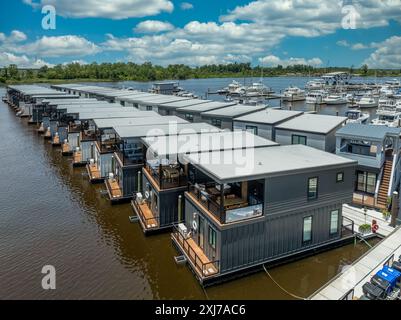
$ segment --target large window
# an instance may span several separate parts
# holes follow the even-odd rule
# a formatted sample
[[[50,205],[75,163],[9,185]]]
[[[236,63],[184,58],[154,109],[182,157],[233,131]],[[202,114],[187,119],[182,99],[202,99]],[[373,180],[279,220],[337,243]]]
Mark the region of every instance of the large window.
[[[186,115],[185,113],[185,119],[190,122],[193,122],[194,121],[194,117],[193,114],[191,114],[187,113]]]
[[[220,128],[221,128],[222,124],[222,123],[221,119],[212,119],[211,124],[212,122],[212,125],[217,127]]]
[[[246,125],[246,131],[247,131],[254,134],[255,135],[259,134],[258,133],[258,129],[257,126],[254,126]]]
[[[376,183],[376,174],[367,172],[358,171],[357,174],[357,191],[363,192],[366,193],[373,194],[375,193]]]
[[[317,177],[313,177],[308,179],[308,189],[307,194],[308,200],[312,200],[317,198],[318,194],[318,179]]]
[[[331,211],[330,216],[330,235],[337,234],[338,232],[338,226],[339,214],[339,210],[333,210],[335,211]]]
[[[310,242],[312,239],[312,216],[308,216],[303,219],[303,242],[306,243]]]
[[[152,109],[153,111],[152,106],[146,106],[146,111],[152,111]]]
[[[307,140],[306,136],[296,135],[292,135],[292,142],[293,146],[295,144],[300,144],[305,145],[307,144]]]
[[[214,249],[216,248],[216,231],[212,228],[209,226],[208,231],[208,241],[210,246]]]

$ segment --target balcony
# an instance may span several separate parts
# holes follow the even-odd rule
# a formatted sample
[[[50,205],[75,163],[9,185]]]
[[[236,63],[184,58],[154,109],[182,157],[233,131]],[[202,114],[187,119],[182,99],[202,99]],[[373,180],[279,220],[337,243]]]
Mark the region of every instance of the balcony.
[[[174,230],[172,234],[172,239],[186,257],[193,269],[202,280],[212,277],[219,274],[220,270],[220,260],[215,260],[211,261],[204,253],[203,251],[196,243],[192,238],[182,234],[178,228],[174,225]]]
[[[116,143],[117,143],[116,140],[112,139],[110,140],[100,140],[102,141],[96,140],[96,143],[95,141],[96,146],[100,153],[112,153],[117,150]]]
[[[156,216],[149,207],[149,206],[145,199],[144,201],[140,203],[135,199],[131,201],[131,204],[135,211],[144,230],[147,231],[158,229],[160,225],[160,218],[157,214]]]
[[[119,160],[121,162],[123,166],[136,165],[142,165],[143,161],[142,150],[139,153],[132,150],[125,150],[124,152],[117,147],[115,153]]]
[[[354,192],[353,197],[353,203],[360,206],[364,207],[375,208],[381,210],[386,209],[386,207],[385,206],[378,203],[377,204],[377,199],[372,195],[366,195],[368,194]]]
[[[167,165],[158,164],[158,162],[151,165],[150,161],[148,161],[144,168],[145,173],[161,190],[165,189],[169,189],[183,187],[187,186],[188,182],[187,178],[182,167],[177,164],[175,165],[171,164]]]
[[[213,183],[209,183],[207,184],[190,184],[188,194],[192,199],[196,203],[205,211],[206,211],[221,224],[231,223],[254,218],[259,217],[263,215],[263,201],[252,195],[247,193],[247,186],[240,188],[244,188],[242,194],[238,194],[238,191],[233,190],[228,186],[223,186],[222,191],[220,186]]]

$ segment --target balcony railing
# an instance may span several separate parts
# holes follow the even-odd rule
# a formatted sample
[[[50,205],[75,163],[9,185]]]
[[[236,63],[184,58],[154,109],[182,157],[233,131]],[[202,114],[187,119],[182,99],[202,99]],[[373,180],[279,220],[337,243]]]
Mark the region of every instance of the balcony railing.
[[[252,204],[249,204],[248,201],[234,194],[228,195],[223,195],[224,199],[222,204],[220,203],[221,193],[214,187],[205,188],[205,191],[196,185],[190,184],[189,187],[189,193],[196,198],[196,200],[222,224],[230,223],[250,219],[264,215],[263,214],[263,202],[253,197]],[[212,193],[212,189],[216,189]],[[251,199],[251,196],[247,197]]]
[[[121,163],[125,166],[132,165],[139,165],[143,164],[143,160],[142,151],[140,154],[136,153],[132,153],[126,150],[125,152],[121,151],[117,146],[115,153],[119,159]]]
[[[183,171],[183,170],[180,166],[168,165],[160,165],[156,167],[153,167],[146,163],[145,168],[146,172],[151,176],[158,185],[160,189],[167,189],[187,186],[188,182],[187,178]]]
[[[355,234],[354,233],[354,221],[344,216],[342,216],[342,224],[341,235],[342,237]]]
[[[140,219],[143,226],[146,230],[158,229],[160,226],[160,216],[158,215],[154,215],[152,211],[149,207],[145,200],[142,204],[138,204],[138,203],[134,196],[134,200],[132,200],[132,204],[135,208],[138,214],[139,219]]]
[[[183,235],[179,230],[175,224],[172,235],[172,236],[184,252],[186,256],[190,261],[195,269],[195,270],[202,278],[206,278],[218,274],[220,271],[220,261],[216,260],[210,261],[203,253],[201,248],[194,242],[192,238],[188,238]]]

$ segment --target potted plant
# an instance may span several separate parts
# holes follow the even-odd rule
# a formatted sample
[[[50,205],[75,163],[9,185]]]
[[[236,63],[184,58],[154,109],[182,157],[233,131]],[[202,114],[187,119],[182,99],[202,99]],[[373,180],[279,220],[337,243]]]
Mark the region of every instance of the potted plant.
[[[360,225],[358,229],[361,234],[366,234],[370,232],[371,230],[371,226],[368,224],[363,224],[361,225]]]
[[[383,220],[384,218],[387,222],[389,218],[390,218],[391,214],[388,210],[384,209],[382,210]]]

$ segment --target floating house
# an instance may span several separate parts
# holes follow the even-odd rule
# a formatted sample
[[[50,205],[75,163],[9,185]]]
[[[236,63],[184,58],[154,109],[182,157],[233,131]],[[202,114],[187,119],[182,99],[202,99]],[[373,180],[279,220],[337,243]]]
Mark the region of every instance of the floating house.
[[[190,122],[201,122],[202,120],[201,113],[206,112],[227,107],[236,105],[236,103],[234,102],[226,102],[210,101],[205,103],[204,103],[180,108],[176,110],[175,114],[180,117]]]
[[[341,156],[357,161],[358,165],[355,172],[356,180],[354,191],[353,203],[358,205],[380,209],[387,209],[388,205],[388,199],[392,196],[392,192],[399,189],[401,170],[400,148],[401,148],[400,140],[401,128],[392,128],[383,126],[356,124],[351,123],[338,130],[336,134],[337,141],[336,148],[336,153]]]
[[[333,246],[354,236],[343,229],[347,222],[343,222],[342,205],[351,201],[354,187],[354,172],[358,162],[303,145],[289,145],[253,149],[251,157],[236,150],[205,153],[186,156],[189,163],[189,191],[185,193],[185,222],[177,225],[172,235],[172,239],[179,252],[184,255],[199,281],[206,284],[255,270],[265,264],[275,264]],[[225,161],[210,161],[216,157]],[[338,176],[342,172],[342,180],[338,182]],[[235,160],[242,156],[245,162]]]
[[[347,119],[346,117],[342,117],[326,115],[308,114],[303,114],[280,124],[275,127],[275,141],[282,145],[301,144],[305,145],[329,152],[334,153],[336,148],[336,133],[345,123]]]
[[[168,124],[149,125],[137,126],[113,126],[119,142],[119,148],[114,154],[112,165],[112,174],[105,182],[111,202],[114,203],[132,199],[133,195],[141,191],[142,182],[138,182],[138,172],[141,173],[145,158],[143,141],[141,139],[145,137],[184,134],[194,134],[202,132],[219,132],[220,130],[208,124],[202,123],[193,124],[191,123],[181,123],[177,120]],[[179,119],[181,122],[186,120]]]
[[[211,102],[211,100],[193,99],[188,99],[186,100],[177,101],[166,103],[160,104],[157,106],[159,114],[164,115],[175,115],[177,114],[177,110],[184,107],[195,106]]]
[[[131,118],[103,119],[95,119],[94,122],[97,138],[94,144],[94,157],[90,159],[87,168],[90,180],[93,183],[103,182],[106,177],[111,173],[113,173],[112,166],[114,159],[114,152],[123,148],[120,143],[115,132],[114,127],[119,126],[138,126],[153,125],[153,127],[157,127],[161,125],[172,123],[185,123],[187,122],[175,116],[167,116],[163,117],[153,111],[137,111],[139,117]]]
[[[303,112],[299,111],[292,111],[276,109],[268,108],[267,109],[236,118],[234,119],[233,126],[233,130],[240,130],[252,132],[254,134],[275,141],[276,138],[275,131],[276,126],[284,122],[303,114]]]
[[[266,106],[254,106],[238,104],[234,105],[228,107],[216,109],[210,111],[206,111],[201,113],[201,120],[205,122],[209,123],[219,128],[233,130],[233,119],[242,116],[258,111],[266,109]]]
[[[183,211],[184,207],[184,192],[188,190],[188,174],[189,176],[188,164],[182,156],[186,154],[205,152],[216,150],[229,150],[274,146],[278,144],[247,132],[222,131],[220,132],[148,137],[142,139],[146,152],[145,164],[142,170],[142,185],[141,192],[136,194],[131,203],[139,219],[140,224],[145,234],[170,228],[175,224],[183,221],[184,217]]]

